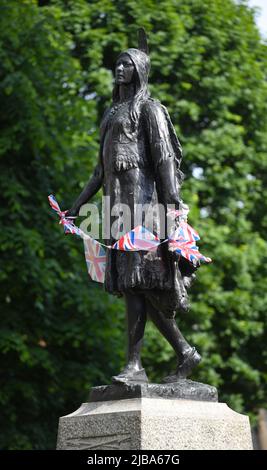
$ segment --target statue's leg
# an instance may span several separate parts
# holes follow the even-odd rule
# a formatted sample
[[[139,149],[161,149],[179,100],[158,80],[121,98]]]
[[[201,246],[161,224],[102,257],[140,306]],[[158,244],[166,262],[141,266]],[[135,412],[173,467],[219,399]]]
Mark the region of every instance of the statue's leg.
[[[159,330],[173,348],[177,355],[178,361],[178,365],[174,374],[167,377],[162,381],[166,383],[174,382],[180,379],[185,378],[189,375],[194,367],[201,361],[201,357],[194,347],[191,347],[182,334],[177,324],[175,319],[166,318],[164,314],[158,310],[147,300],[147,310],[150,317]]]
[[[192,348],[186,340],[179,329],[175,319],[167,318],[148,301],[147,307],[149,316],[161,333],[167,340],[170,343],[177,355],[179,362],[183,361],[184,357]]]
[[[127,322],[128,350],[127,366],[117,375],[112,378],[113,382],[149,382],[141,363],[141,350],[146,321],[146,303],[144,295],[138,295],[127,292],[125,295]]]

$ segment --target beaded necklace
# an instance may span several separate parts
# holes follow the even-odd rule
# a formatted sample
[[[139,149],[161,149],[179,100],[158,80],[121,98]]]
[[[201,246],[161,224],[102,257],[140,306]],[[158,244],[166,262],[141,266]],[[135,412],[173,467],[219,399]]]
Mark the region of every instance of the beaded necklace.
[[[128,105],[131,100],[129,100],[119,103],[116,104],[111,107],[109,114],[112,115],[116,114],[117,111],[123,107],[128,106]]]

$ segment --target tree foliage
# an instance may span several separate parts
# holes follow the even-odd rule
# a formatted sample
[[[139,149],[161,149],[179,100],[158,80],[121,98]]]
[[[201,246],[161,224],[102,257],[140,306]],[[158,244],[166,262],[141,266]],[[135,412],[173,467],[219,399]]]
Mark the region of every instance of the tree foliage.
[[[0,82],[1,104],[0,171],[2,230],[0,234],[2,328],[0,334],[0,349],[2,357],[0,399],[3,412],[3,429],[0,441],[1,448],[54,448],[58,417],[75,409],[86,397],[90,386],[109,382],[112,374],[118,371],[124,360],[124,307],[122,302],[104,293],[98,286],[88,283],[81,241],[63,236],[47,204],[47,194],[55,193],[63,207],[68,208],[87,180],[95,163],[98,150],[98,129],[101,116],[111,97],[113,64],[119,52],[125,48],[136,46],[136,31],[141,24],[148,31],[152,65],[150,80],[151,93],[167,106],[184,148],[183,170],[186,175],[182,196],[191,207],[190,223],[197,228],[203,239],[202,251],[213,258],[214,264],[199,269],[197,281],[191,292],[191,312],[177,316],[177,320],[186,336],[202,353],[204,359],[193,378],[218,386],[221,401],[225,401],[237,411],[253,413],[260,406],[267,406],[266,295],[266,217],[267,85],[266,79],[267,49],[255,25],[253,13],[244,1],[237,3],[232,0],[69,0],[33,1],[0,0],[0,49],[1,59]],[[149,322],[144,347],[144,363],[151,380],[158,381],[175,366],[174,353]]]

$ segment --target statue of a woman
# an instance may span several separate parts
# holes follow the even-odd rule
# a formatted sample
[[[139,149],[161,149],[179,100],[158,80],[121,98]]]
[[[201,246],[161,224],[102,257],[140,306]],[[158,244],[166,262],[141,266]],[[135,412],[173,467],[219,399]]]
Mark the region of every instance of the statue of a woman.
[[[104,114],[101,125],[101,136],[99,160],[91,179],[66,215],[71,216],[77,215],[81,206],[87,202],[102,186],[104,195],[110,197],[110,208],[126,203],[131,210],[131,229],[134,229],[134,215],[137,205],[154,204],[160,203],[165,208],[171,203],[178,211],[180,202],[181,173],[179,169],[181,160],[181,147],[166,108],[158,101],[151,98],[148,91],[148,79],[150,64],[145,33],[139,30],[139,49],[131,48],[120,54],[116,63],[112,106]],[[190,346],[178,328],[175,318],[175,312],[188,308],[187,290],[194,276],[195,267],[186,260],[175,256],[168,248],[168,243],[162,243],[156,251],[127,251],[107,250],[107,260],[105,278],[105,288],[109,293],[125,297],[128,326],[128,358],[127,365],[118,375],[113,377],[113,382],[148,382],[147,376],[142,366],[140,353],[146,322],[148,315],[173,348],[177,356],[177,367],[175,373],[165,378],[163,382],[174,382],[189,375],[194,367],[200,362],[201,357],[194,347]],[[156,234],[160,224],[159,217],[154,217],[153,222]],[[105,243],[112,245],[116,240],[111,236]],[[111,226],[114,217],[109,216]]]

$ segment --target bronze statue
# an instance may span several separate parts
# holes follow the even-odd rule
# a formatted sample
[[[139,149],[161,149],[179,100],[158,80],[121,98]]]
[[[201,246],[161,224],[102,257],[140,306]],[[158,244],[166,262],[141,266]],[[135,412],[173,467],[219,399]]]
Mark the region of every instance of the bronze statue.
[[[112,106],[104,114],[101,124],[99,161],[90,180],[67,214],[69,216],[76,216],[81,206],[87,202],[102,186],[104,195],[110,196],[110,207],[120,204],[127,204],[131,209],[131,228],[134,228],[133,216],[136,205],[154,204],[159,203],[166,207],[171,203],[179,210],[182,175],[180,168],[182,153],[180,144],[166,108],[158,101],[149,96],[148,81],[150,62],[145,32],[141,29],[139,33],[139,49],[131,48],[119,54],[116,64]],[[128,362],[124,369],[117,375],[112,378],[113,382],[149,382],[141,362],[141,346],[148,315],[173,348],[177,356],[177,367],[175,373],[163,379],[164,383],[174,382],[187,377],[202,358],[194,347],[190,346],[178,328],[175,318],[176,311],[188,309],[188,299],[187,290],[195,276],[196,266],[174,254],[168,248],[168,243],[162,243],[156,251],[137,251],[131,252],[107,250],[107,264],[105,278],[105,289],[112,294],[125,297],[128,326]],[[161,221],[156,217],[153,222],[156,232]],[[104,242],[110,245],[116,240],[111,236]],[[111,224],[114,216],[110,216]]]

